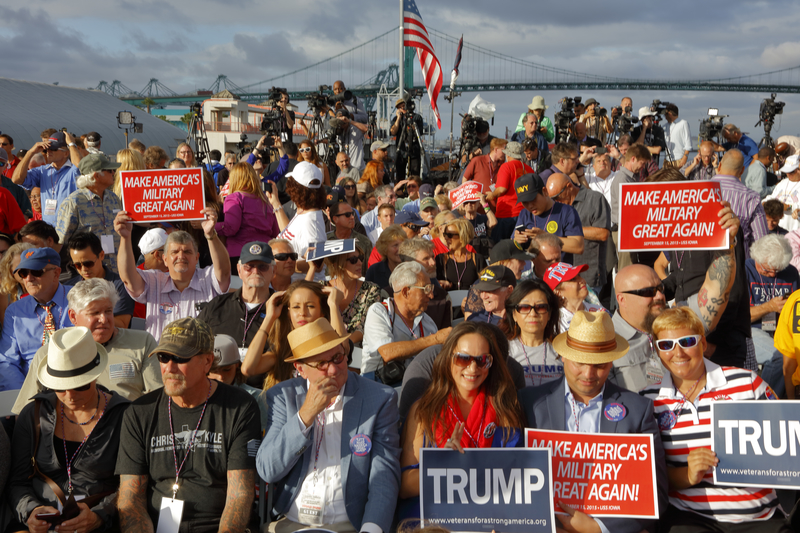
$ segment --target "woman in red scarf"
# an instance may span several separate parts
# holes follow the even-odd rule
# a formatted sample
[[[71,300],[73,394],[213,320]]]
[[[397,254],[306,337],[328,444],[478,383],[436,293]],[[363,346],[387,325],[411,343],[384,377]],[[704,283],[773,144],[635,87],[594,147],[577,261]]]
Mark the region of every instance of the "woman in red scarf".
[[[497,329],[489,324],[478,322],[463,322],[453,329],[433,364],[432,381],[424,395],[411,408],[403,430],[401,461],[402,468],[400,498],[419,497],[419,457],[421,447],[449,448],[463,452],[464,448],[512,447],[520,445],[521,411],[518,403],[516,389],[507,369],[504,358],[496,341]]]

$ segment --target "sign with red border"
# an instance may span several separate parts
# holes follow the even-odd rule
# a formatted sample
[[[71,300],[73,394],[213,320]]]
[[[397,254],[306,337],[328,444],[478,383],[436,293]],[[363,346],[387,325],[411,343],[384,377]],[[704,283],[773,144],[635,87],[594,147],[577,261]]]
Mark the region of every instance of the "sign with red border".
[[[453,189],[449,192],[449,198],[452,204],[452,208],[455,209],[467,202],[479,201],[483,186],[481,183],[473,181],[467,181],[457,188]]]
[[[123,208],[134,221],[147,222],[192,220],[205,220],[203,212],[205,201],[202,168],[190,168],[188,169],[164,169],[120,172]]]

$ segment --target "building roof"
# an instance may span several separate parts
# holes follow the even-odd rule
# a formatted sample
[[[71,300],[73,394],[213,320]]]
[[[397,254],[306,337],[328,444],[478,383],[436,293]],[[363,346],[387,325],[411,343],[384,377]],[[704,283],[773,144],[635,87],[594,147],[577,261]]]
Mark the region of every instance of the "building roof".
[[[14,140],[15,150],[28,149],[40,140],[40,133],[47,128],[64,129],[79,136],[94,131],[102,136],[101,150],[109,156],[115,156],[118,150],[125,148],[124,130],[118,127],[116,118],[119,111],[130,111],[135,116],[135,122],[143,124],[143,133],[129,133],[129,141],[136,137],[147,146],[158,145],[170,154],[174,153],[179,143],[185,140],[186,132],[140,109],[98,90],[82,89],[4,78],[0,78],[0,92],[4,98],[4,105],[0,107],[0,131],[9,134]],[[159,109],[154,109],[152,113],[158,113]]]

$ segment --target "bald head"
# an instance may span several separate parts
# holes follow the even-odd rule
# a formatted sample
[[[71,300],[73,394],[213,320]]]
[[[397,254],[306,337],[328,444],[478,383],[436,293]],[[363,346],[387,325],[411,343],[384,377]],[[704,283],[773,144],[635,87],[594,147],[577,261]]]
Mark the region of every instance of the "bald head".
[[[566,175],[562,173],[552,173],[548,179],[545,187],[549,197],[557,201],[564,203],[571,204],[575,194],[577,194],[577,190],[573,191],[573,184],[570,178]]]
[[[647,286],[642,284],[658,278],[656,272],[649,266],[638,264],[634,264],[623,268],[619,271],[615,280],[615,286],[617,293],[619,293],[630,290],[633,290]]]
[[[730,175],[738,177],[743,173],[744,167],[744,160],[743,155],[738,149],[731,149],[724,154],[719,166],[719,174]]]

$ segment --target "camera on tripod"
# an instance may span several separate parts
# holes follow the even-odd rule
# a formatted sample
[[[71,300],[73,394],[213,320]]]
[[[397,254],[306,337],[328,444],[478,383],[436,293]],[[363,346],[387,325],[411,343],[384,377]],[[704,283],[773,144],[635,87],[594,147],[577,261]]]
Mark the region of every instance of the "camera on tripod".
[[[265,111],[261,121],[259,129],[261,133],[268,136],[265,144],[272,147],[273,141],[272,136],[276,136],[280,134],[282,128],[283,112],[277,105],[281,100],[283,95],[289,92],[284,88],[271,87],[267,99],[266,104],[272,108]]]
[[[774,121],[774,115],[783,114],[783,109],[785,105],[785,102],[779,102],[775,101],[776,93],[771,93],[771,97],[763,100],[760,106],[759,117],[761,122]]]
[[[461,139],[460,154],[471,154],[476,148],[480,148],[480,142],[478,141],[477,134],[478,124],[484,120],[470,115],[465,115],[462,122],[461,133]]]
[[[574,110],[576,105],[581,104],[582,97],[577,96],[573,98],[565,97],[560,101],[561,106],[561,110],[554,115],[556,126],[559,130],[567,130],[572,122],[576,117]]]
[[[699,136],[701,140],[708,141],[716,139],[719,144],[721,133],[724,126],[723,119],[729,115],[719,115],[718,108],[708,108],[708,118],[701,120],[699,131]]]
[[[657,123],[662,119],[662,116],[666,111],[667,106],[673,105],[668,102],[663,102],[657,99],[654,99],[650,107],[651,112],[655,113],[654,122]]]

